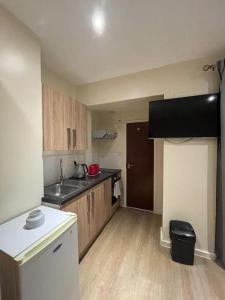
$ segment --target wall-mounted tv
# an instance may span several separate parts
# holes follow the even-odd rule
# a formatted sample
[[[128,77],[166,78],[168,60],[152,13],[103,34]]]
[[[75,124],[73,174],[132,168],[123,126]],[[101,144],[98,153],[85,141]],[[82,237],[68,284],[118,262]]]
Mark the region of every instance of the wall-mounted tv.
[[[219,94],[209,94],[203,95],[163,100],[153,101],[149,103],[149,138],[180,138],[203,137],[218,137],[220,133],[219,96]]]

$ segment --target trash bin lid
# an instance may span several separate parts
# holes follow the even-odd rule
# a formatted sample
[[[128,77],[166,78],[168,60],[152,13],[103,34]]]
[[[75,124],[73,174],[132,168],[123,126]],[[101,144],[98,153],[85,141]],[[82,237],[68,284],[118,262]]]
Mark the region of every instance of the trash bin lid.
[[[170,223],[170,235],[171,239],[176,239],[176,238],[194,241],[196,240],[196,235],[192,226],[190,223],[183,221],[175,220],[171,220]]]

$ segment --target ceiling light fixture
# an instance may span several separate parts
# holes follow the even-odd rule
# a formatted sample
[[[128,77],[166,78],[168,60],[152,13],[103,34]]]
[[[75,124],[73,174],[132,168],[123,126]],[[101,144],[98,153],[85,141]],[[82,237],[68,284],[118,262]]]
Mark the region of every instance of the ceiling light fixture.
[[[98,9],[99,10],[95,10],[92,17],[92,23],[94,30],[97,33],[95,34],[101,35],[103,34],[105,26],[105,16],[103,11]]]

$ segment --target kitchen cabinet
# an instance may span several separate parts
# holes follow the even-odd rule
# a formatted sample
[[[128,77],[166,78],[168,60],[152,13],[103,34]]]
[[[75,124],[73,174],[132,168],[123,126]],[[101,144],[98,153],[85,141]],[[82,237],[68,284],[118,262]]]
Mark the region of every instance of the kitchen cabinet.
[[[76,150],[82,150],[87,148],[87,107],[81,103],[77,101],[76,100],[74,111],[75,109],[75,113],[74,113],[76,117],[74,118],[75,122],[75,127],[74,125],[75,131],[72,132],[75,136],[76,140],[75,144]]]
[[[59,93],[51,88],[44,85],[43,90],[43,138],[44,150],[48,151],[49,150],[62,150],[64,146],[64,139],[63,120],[63,116],[64,106],[63,99]]]
[[[73,150],[72,131],[72,122],[74,115],[73,117],[72,111],[73,105],[73,101],[72,99],[68,97],[64,97],[64,135],[64,150]]]
[[[101,184],[94,188],[90,191],[91,211],[92,211],[91,216],[91,237],[95,237],[102,228],[104,224],[108,221],[111,216],[112,212],[112,195],[111,190],[112,192],[111,178],[109,178]]]
[[[95,188],[91,190],[90,194],[91,208],[91,222],[90,231],[91,239],[94,238],[101,229],[106,220],[105,210],[104,191],[104,184],[101,184]]]
[[[50,87],[43,83],[43,145],[44,151],[61,150],[67,151],[84,150],[87,148],[87,110],[86,106],[79,102],[56,91]]]
[[[76,213],[78,218],[78,238],[79,254],[81,254],[88,244],[90,240],[90,218],[89,213],[90,209],[89,207],[90,205],[89,194],[85,194],[79,198],[75,201],[70,202],[70,203],[63,207],[63,211],[72,212]]]
[[[78,217],[78,236],[79,252],[80,258],[88,247],[94,240],[97,236],[101,230],[110,218],[112,214],[111,181],[111,177],[103,182],[96,186],[92,188],[83,194],[71,200],[69,203],[62,207],[62,210],[76,213]]]

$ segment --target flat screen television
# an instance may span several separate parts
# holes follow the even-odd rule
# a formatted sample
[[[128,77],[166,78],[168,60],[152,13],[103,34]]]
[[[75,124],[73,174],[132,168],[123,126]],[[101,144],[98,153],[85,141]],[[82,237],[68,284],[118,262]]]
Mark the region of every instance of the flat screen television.
[[[149,103],[149,138],[181,138],[204,137],[218,137],[220,133],[219,98],[219,94],[209,94],[203,95],[189,97],[177,98],[166,100],[153,101]]]

